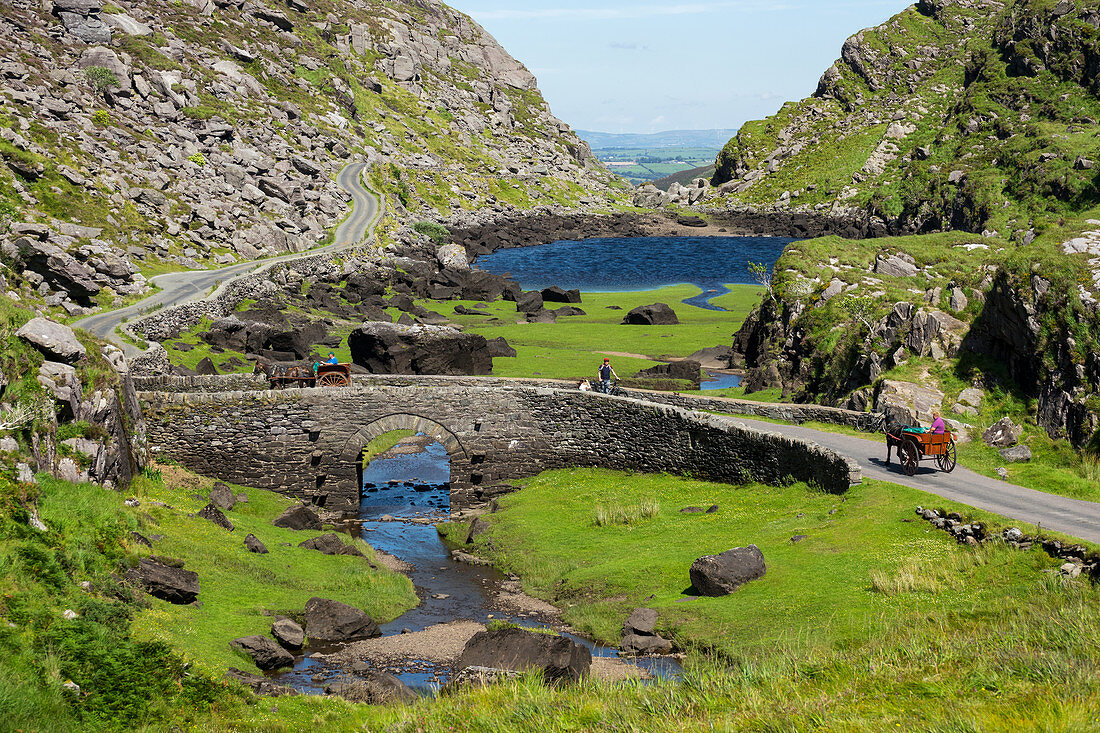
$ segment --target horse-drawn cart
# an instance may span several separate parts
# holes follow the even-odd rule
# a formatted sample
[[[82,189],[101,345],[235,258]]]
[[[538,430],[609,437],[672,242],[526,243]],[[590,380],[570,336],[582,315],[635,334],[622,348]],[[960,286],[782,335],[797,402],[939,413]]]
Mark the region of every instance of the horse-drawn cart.
[[[350,364],[319,364],[316,373],[310,366],[267,364],[257,361],[253,374],[263,374],[269,382],[271,389],[284,389],[290,386],[303,387],[342,387],[349,386],[351,382]]]
[[[952,432],[934,433],[903,426],[898,435],[887,433],[889,439],[896,441],[899,459],[906,474],[911,476],[915,474],[921,460],[934,460],[939,468],[945,472],[952,472],[957,463],[955,441]]]

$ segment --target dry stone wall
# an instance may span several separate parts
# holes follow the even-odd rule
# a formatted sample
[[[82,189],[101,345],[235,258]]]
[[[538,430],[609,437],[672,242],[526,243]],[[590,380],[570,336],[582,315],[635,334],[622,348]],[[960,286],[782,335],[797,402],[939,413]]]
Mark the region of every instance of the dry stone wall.
[[[735,484],[754,480],[774,484],[795,480],[811,481],[836,494],[861,480],[858,466],[846,458],[812,443],[743,427],[735,419],[637,400],[498,380],[436,377],[358,378],[351,387],[267,390],[254,377],[149,377],[138,380],[139,395],[146,418],[150,443],[155,451],[201,473],[224,480],[277,491],[335,509],[356,510],[359,498],[361,452],[373,438],[395,429],[413,429],[435,437],[447,448],[451,459],[451,501],[456,508],[480,503],[498,491],[501,484],[556,468],[583,466],[682,474]]]

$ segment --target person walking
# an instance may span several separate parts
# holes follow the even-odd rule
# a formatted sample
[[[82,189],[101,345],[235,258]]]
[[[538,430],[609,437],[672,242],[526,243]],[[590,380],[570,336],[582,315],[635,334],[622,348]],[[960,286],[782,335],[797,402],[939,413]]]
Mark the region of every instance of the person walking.
[[[600,388],[603,393],[610,393],[611,389],[611,380],[613,376],[617,381],[619,378],[611,365],[609,358],[604,358],[603,363],[599,366],[597,371],[600,382]]]

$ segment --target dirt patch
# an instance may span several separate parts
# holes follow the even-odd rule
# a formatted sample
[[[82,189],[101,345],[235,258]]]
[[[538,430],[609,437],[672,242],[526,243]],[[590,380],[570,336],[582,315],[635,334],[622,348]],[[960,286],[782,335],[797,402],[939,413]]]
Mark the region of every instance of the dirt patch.
[[[644,680],[653,679],[653,675],[646,670],[626,663],[621,659],[609,657],[593,657],[590,672],[591,678],[598,680],[615,682],[633,680]]]
[[[557,620],[560,616],[560,610],[549,603],[530,596],[523,592],[520,581],[516,580],[510,580],[502,582],[494,604],[501,610],[523,616],[532,616],[542,619]]]
[[[374,551],[379,564],[394,572],[405,574],[414,571],[414,566],[389,553],[375,549]]]
[[[461,654],[467,643],[475,634],[486,629],[484,625],[471,621],[456,621],[448,623],[435,625],[418,632],[388,636],[351,643],[339,651],[326,657],[324,661],[337,666],[350,666],[356,662],[365,661],[383,665],[403,662],[407,660],[422,660],[441,665],[453,664]]]

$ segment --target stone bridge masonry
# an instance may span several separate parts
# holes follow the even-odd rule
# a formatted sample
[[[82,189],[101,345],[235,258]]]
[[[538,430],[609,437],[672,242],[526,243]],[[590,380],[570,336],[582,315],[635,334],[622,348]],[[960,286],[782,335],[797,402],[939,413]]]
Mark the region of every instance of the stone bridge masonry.
[[[776,485],[793,480],[813,482],[828,492],[842,493],[861,479],[858,464],[816,444],[742,426],[733,419],[664,404],[493,378],[373,376],[355,378],[351,387],[270,390],[253,376],[230,375],[211,377],[147,377],[135,379],[153,450],[202,474],[235,483],[272,490],[338,510],[357,511],[360,494],[362,451],[371,440],[394,429],[410,429],[432,436],[445,446],[451,458],[451,504],[457,509],[477,504],[500,492],[502,484],[558,467],[595,467],[691,475],[698,478],[736,484],[754,480]]]

